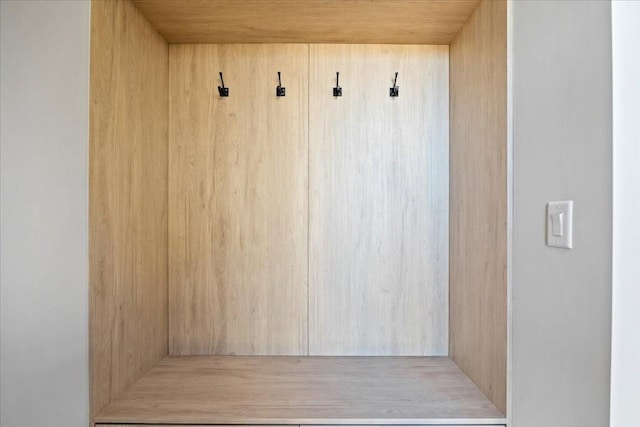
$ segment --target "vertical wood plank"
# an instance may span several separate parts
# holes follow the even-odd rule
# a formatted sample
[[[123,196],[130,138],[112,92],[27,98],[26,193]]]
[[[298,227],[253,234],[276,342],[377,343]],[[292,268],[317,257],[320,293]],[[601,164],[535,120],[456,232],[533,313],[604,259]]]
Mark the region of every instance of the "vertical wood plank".
[[[311,45],[310,53],[310,355],[446,355],[448,339],[448,61],[448,46]],[[388,91],[398,70],[399,98],[391,98]],[[337,70],[344,95],[335,99],[332,94]]]
[[[308,115],[308,45],[172,45],[170,49],[170,181],[169,192],[170,354],[207,354],[302,355],[307,353]],[[228,98],[218,97],[219,71],[231,93]],[[276,98],[277,71],[281,71],[286,97]]]
[[[450,356],[493,402],[498,409],[506,412],[507,339],[507,96],[506,1],[482,1],[451,46],[451,112],[450,285]]]
[[[90,272],[90,389],[91,415],[95,414],[167,354],[167,182],[168,46],[128,0],[92,1],[90,99],[89,254]]]

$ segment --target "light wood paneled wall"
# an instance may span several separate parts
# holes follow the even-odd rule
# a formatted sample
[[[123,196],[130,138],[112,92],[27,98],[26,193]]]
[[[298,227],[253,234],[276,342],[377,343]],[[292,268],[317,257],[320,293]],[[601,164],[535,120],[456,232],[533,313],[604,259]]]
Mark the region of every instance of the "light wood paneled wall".
[[[90,299],[90,390],[91,412],[93,416],[115,397],[167,354],[167,122],[168,46],[158,34],[128,0],[93,1],[91,28],[89,225]]]
[[[506,2],[501,0],[482,2],[450,47],[451,85],[451,113],[450,241],[450,354],[454,360],[504,414],[506,409],[507,365],[507,111],[507,59]]]
[[[170,354],[210,354],[299,355],[307,353],[308,140],[308,45],[170,45],[170,171],[169,200]],[[230,92],[229,98],[218,97],[219,72],[224,72],[224,81]],[[287,96],[279,98],[275,95],[279,70]]]
[[[330,45],[310,45],[310,255],[310,355],[448,355],[448,131],[448,46]],[[344,95],[335,99],[332,94],[337,70]],[[388,96],[397,70],[400,97]]]

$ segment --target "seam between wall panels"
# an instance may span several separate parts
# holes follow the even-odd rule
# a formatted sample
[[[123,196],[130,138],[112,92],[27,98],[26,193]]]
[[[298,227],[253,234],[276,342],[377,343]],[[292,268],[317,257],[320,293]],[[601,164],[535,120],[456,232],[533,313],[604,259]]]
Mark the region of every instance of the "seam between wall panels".
[[[167,210],[166,214],[167,226],[167,236],[166,273],[166,290],[167,302],[166,309],[167,315],[166,319],[167,325],[167,356],[169,356],[171,352],[170,339],[171,341],[170,302],[170,244],[170,196],[169,192],[170,186],[170,139],[172,123],[171,120],[171,95],[170,86],[172,81],[171,76],[171,52],[175,50],[167,42],[167,76],[168,80],[167,85],[167,140],[166,149],[167,156],[166,160],[167,180],[166,185],[167,191],[166,195],[167,201]]]
[[[311,280],[310,263],[310,242],[311,236],[310,231],[311,209],[311,191],[310,156],[310,107],[311,85],[310,74],[311,76],[310,49],[310,44],[307,44],[307,116],[306,120],[307,124],[307,196],[307,299],[307,348],[306,355],[310,356],[310,284]]]

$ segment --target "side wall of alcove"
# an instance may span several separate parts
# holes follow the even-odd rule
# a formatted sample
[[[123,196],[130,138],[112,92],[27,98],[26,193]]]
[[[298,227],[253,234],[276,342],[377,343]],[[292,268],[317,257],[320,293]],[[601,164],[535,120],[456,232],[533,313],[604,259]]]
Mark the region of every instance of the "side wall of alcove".
[[[90,86],[89,185],[89,227],[90,317],[89,321],[90,383],[90,404],[92,417],[168,354],[167,277],[167,239],[168,45],[129,0],[92,1]]]
[[[508,316],[507,297],[508,203],[507,122],[507,6],[505,1],[482,1],[474,12],[450,47],[450,86],[451,90],[450,111],[450,169],[450,340],[449,344],[450,356],[493,402],[500,411],[506,414],[507,372],[507,328]]]

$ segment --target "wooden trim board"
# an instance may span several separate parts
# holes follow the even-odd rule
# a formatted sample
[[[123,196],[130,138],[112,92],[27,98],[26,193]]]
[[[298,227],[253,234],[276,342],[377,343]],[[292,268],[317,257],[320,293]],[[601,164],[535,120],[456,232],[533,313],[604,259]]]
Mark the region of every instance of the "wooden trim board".
[[[210,424],[429,424],[504,424],[504,417],[449,357],[243,357],[191,356],[187,357],[167,357],[124,393],[96,417],[96,422],[111,423]]]

